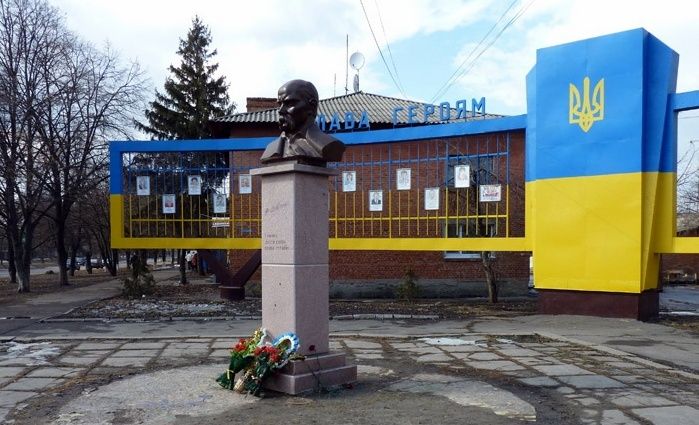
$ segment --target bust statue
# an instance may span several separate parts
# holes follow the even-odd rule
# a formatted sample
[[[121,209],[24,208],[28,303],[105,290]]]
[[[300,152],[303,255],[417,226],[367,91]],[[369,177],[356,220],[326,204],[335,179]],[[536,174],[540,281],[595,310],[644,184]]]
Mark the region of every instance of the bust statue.
[[[312,83],[302,80],[292,80],[279,87],[277,102],[279,106],[279,126],[282,131],[279,137],[270,143],[266,148],[260,160],[264,164],[283,161],[292,160],[307,164],[325,166],[327,162],[341,161],[345,146],[341,141],[321,131],[315,121],[317,113],[319,98],[317,90]]]

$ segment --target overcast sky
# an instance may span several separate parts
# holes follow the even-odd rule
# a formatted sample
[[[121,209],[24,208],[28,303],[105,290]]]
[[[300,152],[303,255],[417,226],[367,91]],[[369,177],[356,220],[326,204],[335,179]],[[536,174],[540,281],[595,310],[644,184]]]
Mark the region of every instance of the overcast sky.
[[[303,1],[273,0],[244,1],[184,0],[49,0],[64,12],[68,27],[98,46],[106,42],[120,52],[122,58],[137,60],[150,78],[153,88],[162,89],[169,65],[178,61],[175,51],[190,27],[192,18],[197,15],[210,27],[220,69],[230,84],[230,93],[240,112],[245,110],[245,97],[274,97],[279,86],[290,79],[301,78],[315,82],[322,98],[345,93],[346,36],[349,35],[349,53],[361,51],[367,60],[360,72],[360,88],[366,92],[424,101],[455,101],[459,99],[486,96],[488,113],[525,114],[525,76],[534,64],[536,49],[590,37],[641,27],[645,28],[680,54],[678,91],[699,90],[699,16],[692,1],[588,0],[583,1],[547,0],[309,0]],[[362,6],[366,11],[377,40],[400,88],[392,80],[379,54]],[[467,71],[452,85],[447,82],[462,63]],[[683,127],[699,127],[699,118],[682,118]],[[699,132],[683,132],[681,139],[699,139]],[[487,49],[473,49],[485,37]],[[506,23],[519,14],[519,18],[506,28]],[[350,69],[350,91],[354,71]]]

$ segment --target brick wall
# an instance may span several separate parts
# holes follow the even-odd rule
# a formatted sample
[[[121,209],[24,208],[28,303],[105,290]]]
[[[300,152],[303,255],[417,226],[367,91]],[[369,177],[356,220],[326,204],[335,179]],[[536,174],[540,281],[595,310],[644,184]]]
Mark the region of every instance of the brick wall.
[[[337,166],[340,171],[351,170],[357,172],[357,193],[342,193],[341,177],[331,180],[331,190],[337,193],[337,199],[331,198],[331,216],[362,218],[354,221],[338,221],[337,227],[331,222],[330,233],[339,237],[399,237],[444,237],[444,220],[436,221],[435,217],[472,213],[495,215],[509,210],[509,218],[487,219],[497,224],[498,236],[523,237],[524,231],[524,132],[514,132],[421,141],[348,146],[342,162]],[[365,281],[384,279],[400,279],[409,268],[423,279],[484,280],[480,260],[446,260],[442,251],[331,251],[330,256],[330,280]],[[478,203],[476,188],[469,188],[469,198],[456,205],[456,194],[448,206],[442,200],[438,211],[424,211],[421,195],[426,187],[439,187],[443,197],[448,170],[446,158],[461,155],[469,156],[492,154],[509,150],[510,156],[494,156],[493,171],[498,174],[496,182],[503,185],[503,201],[495,203]],[[525,281],[529,279],[529,253],[504,253],[496,253],[495,266],[499,279]],[[236,181],[234,176],[233,189],[234,216],[241,219],[252,210],[251,220],[256,218],[259,202],[259,180],[253,178],[253,195],[236,195]],[[250,152],[236,152],[232,154],[232,164],[243,169],[258,167],[260,151]],[[399,191],[395,190],[395,173],[398,168],[411,168],[411,191]],[[368,190],[384,190],[384,212],[368,212]],[[252,254],[245,251],[230,251],[231,267],[237,270]],[[257,232],[257,225],[251,221],[250,229]],[[400,216],[420,219],[396,220]],[[505,192],[505,184],[509,184],[509,192]],[[259,272],[252,280],[259,280]]]

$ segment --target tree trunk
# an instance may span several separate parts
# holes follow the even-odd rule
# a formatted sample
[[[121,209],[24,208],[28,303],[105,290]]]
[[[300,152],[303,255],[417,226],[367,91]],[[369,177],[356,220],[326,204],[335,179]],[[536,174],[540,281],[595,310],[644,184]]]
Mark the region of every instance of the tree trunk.
[[[68,256],[67,251],[65,247],[65,227],[57,226],[56,233],[56,244],[57,260],[59,268],[59,286],[65,286],[69,285],[68,279],[67,264]],[[74,263],[74,262],[70,264],[74,267]]]
[[[166,251],[164,248],[161,252],[162,258],[162,263],[165,263],[166,261]]]
[[[69,274],[72,278],[75,274],[76,266],[76,253],[74,249],[71,249],[70,257],[70,261]]]
[[[20,240],[15,242],[15,262],[17,270],[18,280],[18,287],[17,292],[23,293],[30,292],[30,275],[32,251],[32,235],[27,233],[33,233],[32,229],[22,228],[20,235],[21,235]]]
[[[85,267],[88,274],[92,274],[91,257],[91,252],[87,252],[85,256]]]
[[[494,260],[491,252],[487,251],[483,251],[481,254],[482,261],[482,265],[485,275],[488,292],[489,301],[492,303],[498,303],[498,290],[493,263]]]
[[[197,255],[197,270],[199,275],[201,276],[205,276],[207,272],[205,265],[206,264],[204,259],[202,255]]]
[[[9,284],[17,284],[17,270],[15,262],[15,257],[14,250],[12,244],[8,241],[8,264]]]
[[[111,251],[111,258],[105,258],[105,266],[109,272],[111,276],[116,276],[117,274],[119,257],[118,252],[119,251],[115,249]]]
[[[184,285],[188,284],[187,279],[186,273],[186,269],[185,250],[183,250],[185,249],[179,250],[179,261],[180,281],[180,285]]]
[[[175,262],[176,253],[179,251],[172,249],[174,250],[170,250],[171,258],[171,265],[174,266]]]

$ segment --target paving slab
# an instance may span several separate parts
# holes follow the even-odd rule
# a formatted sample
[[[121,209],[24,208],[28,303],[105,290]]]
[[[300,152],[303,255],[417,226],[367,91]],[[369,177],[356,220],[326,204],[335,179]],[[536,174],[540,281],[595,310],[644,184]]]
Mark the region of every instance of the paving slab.
[[[603,410],[600,423],[606,425],[637,425],[640,423],[618,410]]]
[[[592,374],[593,372],[583,369],[574,365],[564,364],[559,365],[533,365],[532,367],[546,375],[553,376],[577,375]]]
[[[381,349],[382,345],[379,343],[367,341],[360,340],[346,339],[344,341],[347,347],[354,349]]]
[[[542,354],[539,352],[534,350],[522,348],[503,348],[498,350],[500,354],[509,357],[532,357],[539,356]]]
[[[631,390],[626,393],[618,396],[611,396],[610,401],[614,404],[621,407],[646,407],[669,406],[678,404],[669,399],[637,390]]]
[[[0,390],[0,408],[13,408],[17,404],[26,400],[38,394],[37,392],[27,391],[18,391]]]
[[[452,358],[447,355],[443,353],[436,353],[434,354],[427,354],[417,357],[415,360],[422,363],[437,362],[446,362],[452,360]]]
[[[3,388],[3,391],[41,391],[58,385],[64,381],[63,379],[53,378],[39,378],[23,377],[11,383]]]
[[[511,371],[520,370],[524,369],[524,367],[508,360],[495,360],[493,361],[467,361],[466,364],[474,368],[479,369],[488,370]]]
[[[168,344],[164,342],[129,342],[124,344],[120,348],[120,350],[159,350],[165,347]]]
[[[115,342],[83,342],[76,346],[73,350],[111,350],[119,347],[123,343]]]
[[[85,370],[81,368],[59,367],[42,367],[32,371],[25,375],[27,377],[54,378],[74,377],[78,375]]]
[[[227,349],[218,349],[212,351],[209,356],[211,357],[222,358],[230,358],[231,356],[231,351]]]
[[[23,367],[0,367],[0,378],[10,377],[11,378],[16,376],[23,372],[26,369]]]
[[[561,385],[561,383],[547,376],[537,376],[535,377],[522,378],[518,380],[527,385],[538,387],[557,387]]]
[[[655,425],[699,425],[699,410],[689,406],[672,406],[670,407],[653,407],[636,409],[632,409],[633,413],[649,421]]]
[[[470,354],[469,357],[472,360],[481,360],[485,361],[498,360],[504,360],[503,357],[491,352],[475,352],[477,353]]]
[[[123,350],[119,349],[121,350],[116,351],[109,356],[112,357],[153,357],[157,355],[160,350],[151,349],[149,350],[144,349],[138,350],[135,349],[131,350]]]
[[[359,359],[369,360],[372,359],[382,359],[384,358],[383,354],[379,353],[354,353],[354,358]]]
[[[100,366],[119,367],[142,367],[146,365],[153,357],[109,357],[102,362]]]
[[[78,366],[91,366],[97,364],[102,358],[102,356],[96,357],[91,356],[89,357],[82,357],[66,356],[62,356],[58,361],[59,363],[67,365]]]
[[[623,383],[604,376],[596,375],[583,375],[575,376],[565,375],[556,377],[565,384],[572,386],[579,389],[591,389],[614,388],[622,388],[627,386]]]

